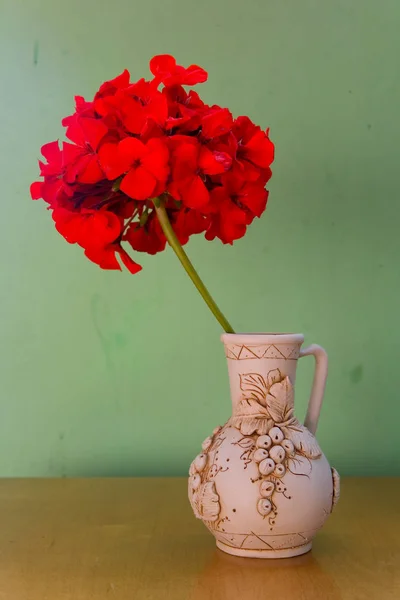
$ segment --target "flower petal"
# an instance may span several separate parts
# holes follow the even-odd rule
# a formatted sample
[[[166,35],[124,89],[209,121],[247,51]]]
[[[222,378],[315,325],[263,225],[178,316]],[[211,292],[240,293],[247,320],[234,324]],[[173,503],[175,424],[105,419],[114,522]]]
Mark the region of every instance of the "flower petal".
[[[173,172],[173,180],[177,181],[193,175],[197,171],[198,164],[199,144],[195,141],[194,143],[188,142],[189,143],[184,142],[180,144],[174,149],[172,158]]]
[[[202,134],[205,138],[209,139],[226,134],[231,130],[233,123],[232,115],[228,109],[223,109],[219,107],[216,107],[202,118]]]
[[[199,155],[199,159],[198,163],[201,170],[206,174],[212,175],[219,174],[225,172],[227,163],[224,156],[222,160],[219,154],[218,161],[213,152],[205,146],[201,146]],[[229,155],[225,155],[229,158]],[[230,166],[229,160],[228,162],[229,166]]]
[[[254,216],[260,217],[265,210],[268,198],[268,193],[265,189],[263,185],[246,185],[240,192],[238,196],[239,201],[251,211]]]
[[[70,211],[60,207],[56,207],[52,213],[52,217],[55,223],[56,230],[71,244],[77,243],[80,238],[84,218],[81,214]]]
[[[63,161],[63,165],[66,166],[70,165],[75,162],[78,158],[84,154],[84,152],[82,148],[74,144],[67,142],[63,142],[63,148],[62,153]]]
[[[33,182],[30,187],[31,198],[34,200],[41,199],[42,197],[42,190],[41,190],[43,182]]]
[[[41,151],[42,155],[46,158],[47,162],[51,162],[56,161],[59,159],[61,152],[59,147],[59,143],[58,141],[54,141],[46,144],[41,147]]]
[[[142,167],[138,167],[130,170],[121,182],[120,190],[132,198],[138,200],[145,200],[151,197],[156,186],[157,180],[149,171]]]
[[[122,271],[121,267],[116,257],[116,251],[113,247],[107,248],[85,248],[85,256],[94,263],[99,265],[102,269],[109,270],[117,270]]]
[[[156,82],[163,82],[165,86],[186,85],[195,85],[206,81],[208,77],[207,71],[196,65],[191,65],[187,68],[176,64],[176,60],[170,55],[159,55],[152,58],[150,62],[150,69],[155,78]]]
[[[164,250],[166,246],[166,239],[159,224],[157,217],[156,218],[153,213],[150,216],[148,221],[145,226],[141,226],[139,223],[133,223],[129,228],[125,236],[126,241],[130,244],[133,249],[139,252],[144,252],[153,255]]]
[[[141,271],[142,270],[142,266],[135,262],[133,260],[128,254],[121,246],[118,250],[117,250],[125,267],[129,270],[131,274],[135,274]]]
[[[123,124],[127,130],[131,133],[136,134],[140,134],[145,126],[147,118],[146,112],[144,108],[141,103],[134,99],[129,97],[126,97],[121,104],[121,110],[123,114],[122,120]]]
[[[101,119],[98,119],[81,117],[78,120],[78,124],[82,130],[85,141],[88,143],[93,150],[97,150],[98,145],[104,136],[108,133],[108,129],[102,121]]]
[[[182,200],[185,205],[190,208],[198,208],[202,207],[208,203],[210,199],[209,191],[207,189],[202,179],[198,176],[194,176],[190,181],[185,187],[182,193]]]
[[[105,174],[99,164],[98,159],[96,155],[88,155],[88,159],[85,166],[82,170],[78,172],[77,176],[77,180],[81,183],[92,184],[97,183],[105,178]]]
[[[142,158],[146,153],[146,146],[139,139],[132,137],[127,137],[118,143],[118,150],[119,154],[124,160],[134,162],[134,161]]]
[[[168,149],[164,142],[159,138],[153,138],[146,144],[147,153],[143,158],[141,164],[160,181],[166,181],[169,173],[168,161],[169,155]]]
[[[176,61],[174,57],[167,54],[157,55],[153,57],[150,61],[149,65],[151,73],[156,76],[162,73],[170,73],[174,71],[176,67]]]
[[[208,78],[208,73],[202,68],[196,65],[191,65],[185,70],[185,74],[182,77],[182,85],[190,85],[190,86],[205,82]]]
[[[129,137],[116,144],[108,143],[103,144],[99,150],[99,161],[105,172],[108,179],[112,180],[127,172],[135,160],[139,159],[145,152],[145,146],[141,141],[135,138]]]
[[[83,221],[83,225],[77,243],[85,248],[103,248],[114,242],[120,236],[122,225],[121,219],[115,214],[109,211],[102,210],[100,211],[90,211],[86,213],[82,213]]]
[[[130,163],[124,164],[121,160],[118,151],[118,145],[111,143],[104,143],[100,149],[98,154],[100,163],[108,179],[111,180],[115,179],[128,170]]]
[[[246,158],[254,164],[263,168],[268,168],[274,159],[274,145],[264,132],[258,131],[249,141],[244,148]]]
[[[99,90],[96,95],[95,98],[111,94],[109,95],[113,94],[119,89],[125,88],[129,85],[130,75],[129,71],[125,69],[122,73],[113,79],[105,82],[100,86]]]
[[[186,244],[192,234],[197,234],[205,231],[207,224],[207,217],[196,210],[192,209],[181,209],[177,211],[177,213],[172,220],[172,226],[179,240],[182,245]]]

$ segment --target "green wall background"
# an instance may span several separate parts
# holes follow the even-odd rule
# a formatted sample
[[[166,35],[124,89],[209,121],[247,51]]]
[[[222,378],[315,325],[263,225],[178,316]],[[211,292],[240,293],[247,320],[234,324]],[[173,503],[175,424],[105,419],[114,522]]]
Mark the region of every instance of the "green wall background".
[[[201,0],[115,0],[111,3],[100,0],[0,0],[1,159],[2,205],[0,319],[0,476],[144,475],[184,474],[205,436],[229,415],[230,407],[225,360],[217,326],[170,250],[155,257],[142,256],[143,272],[137,276],[100,271],[57,234],[43,204],[30,201],[28,184],[37,177],[39,146],[62,135],[61,118],[72,111],[74,93],[91,97],[98,85],[128,67],[137,78],[147,73],[148,58],[157,53],[172,52],[184,65],[195,61],[209,70],[209,82],[200,89],[207,101],[229,106],[235,114],[247,114],[270,130],[277,149],[269,206],[265,214],[233,248],[196,238],[187,246],[191,257],[237,331],[303,331],[307,341],[324,344],[330,355],[330,375],[319,433],[320,443],[332,463],[344,474],[400,474],[398,369],[399,349],[399,278],[400,6],[397,0],[302,0]],[[312,375],[312,359],[300,363],[296,399],[298,416],[304,416]]]

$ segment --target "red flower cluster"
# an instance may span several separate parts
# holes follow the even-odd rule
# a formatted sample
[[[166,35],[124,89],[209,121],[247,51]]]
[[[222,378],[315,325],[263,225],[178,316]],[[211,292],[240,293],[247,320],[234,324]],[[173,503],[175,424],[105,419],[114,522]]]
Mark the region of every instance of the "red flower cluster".
[[[152,199],[159,197],[163,199],[173,228],[180,242],[185,244],[191,235],[203,232],[208,240],[218,238],[224,243],[231,243],[245,234],[247,226],[265,210],[268,194],[264,187],[271,175],[270,167],[275,150],[266,132],[244,116],[234,119],[228,109],[205,104],[194,90],[187,92],[183,86],[191,86],[206,81],[207,73],[200,67],[193,65],[187,68],[177,65],[173,56],[161,55],[153,58],[149,64],[153,79],[131,83],[128,70],[102,85],[90,103],[77,96],[75,113],[62,121],[69,142],[51,142],[41,148],[46,162],[39,161],[41,181],[31,184],[32,199],[42,198],[47,202],[57,229],[68,242],[80,244],[89,259],[106,269],[120,269],[118,257],[133,274],[142,268],[131,259],[121,243],[126,242],[136,251],[154,254],[165,248],[166,239],[157,218]]]

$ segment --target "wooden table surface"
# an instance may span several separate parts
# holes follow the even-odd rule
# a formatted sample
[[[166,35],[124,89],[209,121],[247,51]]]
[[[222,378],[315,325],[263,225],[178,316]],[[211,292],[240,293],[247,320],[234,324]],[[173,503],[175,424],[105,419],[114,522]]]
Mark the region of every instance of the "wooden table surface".
[[[72,479],[0,480],[0,600],[165,600],[293,600],[400,600],[400,479],[379,479],[351,478],[343,480],[341,500],[336,510],[316,539],[311,553],[291,559],[271,560],[247,559],[228,556],[215,548],[214,540],[202,524],[193,517],[186,495],[186,479]]]

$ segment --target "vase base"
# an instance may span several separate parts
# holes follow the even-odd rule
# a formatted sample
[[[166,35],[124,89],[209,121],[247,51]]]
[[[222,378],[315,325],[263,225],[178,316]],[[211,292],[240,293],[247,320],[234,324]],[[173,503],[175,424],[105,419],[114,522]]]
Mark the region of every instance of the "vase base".
[[[277,549],[253,549],[235,548],[217,540],[216,545],[220,550],[231,555],[242,557],[253,558],[274,559],[295,557],[306,553],[310,551],[312,547],[312,541],[305,544],[291,548]]]

